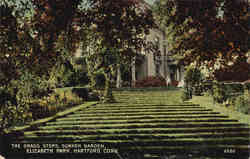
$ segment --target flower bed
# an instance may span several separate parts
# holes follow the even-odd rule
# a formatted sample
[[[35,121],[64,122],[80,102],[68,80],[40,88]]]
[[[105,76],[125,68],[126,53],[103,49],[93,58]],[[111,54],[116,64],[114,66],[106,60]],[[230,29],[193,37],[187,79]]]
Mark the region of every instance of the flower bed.
[[[147,78],[141,80],[137,80],[135,83],[135,87],[139,88],[146,87],[161,87],[166,86],[166,81],[163,77],[159,76],[150,76],[146,77]]]

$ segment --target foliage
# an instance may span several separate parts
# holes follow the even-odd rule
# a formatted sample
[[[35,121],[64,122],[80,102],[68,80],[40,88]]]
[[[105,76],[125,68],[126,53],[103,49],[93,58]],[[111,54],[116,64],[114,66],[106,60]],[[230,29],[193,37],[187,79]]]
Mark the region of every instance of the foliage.
[[[96,78],[91,76],[101,73],[105,76],[105,86],[104,97],[109,101],[113,101],[108,98],[113,99],[111,85],[111,80],[115,74],[116,69],[120,64],[124,64],[130,66],[133,58],[144,45],[145,47],[145,41],[144,36],[149,33],[149,29],[152,28],[154,23],[151,11],[140,3],[139,1],[121,0],[113,0],[112,2],[104,0],[100,0],[96,1],[93,1],[93,5],[89,8],[86,15],[88,20],[90,23],[88,28],[88,32],[83,32],[87,37],[86,43],[84,43],[85,50],[86,62],[88,66],[88,71],[91,81]]]
[[[244,85],[245,89],[249,91],[250,91],[250,81],[249,80],[245,82]]]
[[[81,98],[85,100],[89,100],[88,99],[89,90],[86,88],[74,88],[72,89],[72,93],[73,93],[77,95]]]
[[[70,78],[70,82],[69,86],[84,86],[88,84],[89,83],[89,79],[86,71],[79,69],[75,69],[73,73]]]
[[[191,86],[189,87],[194,87],[198,85],[200,85],[203,80],[203,76],[201,72],[198,68],[191,66],[187,67],[187,70],[186,70],[184,79],[187,85]]]
[[[34,120],[46,117],[48,117],[66,109],[74,106],[77,105],[81,104],[86,101],[75,93],[73,93],[72,89],[66,89],[62,90],[57,90],[49,95],[49,96],[34,100],[33,99],[30,105],[30,111]]]
[[[236,110],[242,113],[246,114],[250,114],[250,98],[249,94],[246,93],[246,94],[239,96],[235,99],[234,106]]]
[[[71,85],[72,81],[72,77],[74,73],[74,69],[70,61],[66,60],[65,62],[60,62],[62,61],[57,62],[53,68],[50,74],[50,82],[54,84],[55,88],[60,87],[66,87]]]
[[[135,83],[135,87],[140,87],[138,88],[143,87],[162,87],[166,86],[166,81],[163,77],[159,76],[150,76],[146,77],[147,78],[141,80],[137,80]]]
[[[187,71],[186,69],[184,80],[185,82],[184,90],[183,94],[184,92],[183,97],[188,98],[192,98],[192,94],[199,95],[201,95],[202,91],[202,82],[204,79],[203,75],[199,69],[193,66],[191,66],[187,67]]]
[[[182,101],[184,101],[188,100],[192,98],[192,95],[190,94],[191,92],[186,89],[185,88],[182,92],[181,97]]]
[[[8,87],[2,88],[1,93],[1,97],[2,99],[0,104],[1,106],[1,116],[3,120],[0,122],[2,122],[1,126],[3,129],[7,128],[16,124],[21,124],[26,122],[32,120],[33,116],[32,112],[30,111],[33,99],[34,100],[36,100],[49,95],[52,91],[49,84],[45,80],[25,71],[24,71],[18,80],[13,80],[10,82]]]
[[[12,67],[5,69],[1,67],[1,73],[6,78],[6,82],[4,84],[13,79],[19,78],[20,74],[20,69],[24,68],[33,73],[39,76],[44,75],[48,75],[55,62],[59,60],[61,54],[63,49],[74,51],[73,47],[69,47],[73,42],[69,40],[70,36],[65,33],[72,32],[72,22],[74,6],[77,1],[62,1],[55,3],[48,1],[32,1],[32,3],[18,3],[15,5],[7,2],[0,6],[1,14],[1,22],[0,27],[1,31],[0,42],[1,40],[0,46],[1,50],[0,53],[2,58],[4,58],[3,63]],[[27,5],[31,5],[33,9],[33,13],[29,15],[29,11],[24,7]],[[24,12],[25,18],[18,13]],[[7,73],[12,71],[11,75]],[[66,8],[68,12],[64,12]],[[64,20],[60,17],[66,18]]]
[[[19,121],[18,117],[19,118],[22,116],[18,116],[22,114],[21,111],[19,111],[15,105],[16,104],[16,100],[9,91],[3,88],[0,88],[0,94],[1,98],[0,103],[0,116],[1,118],[0,123],[0,127],[1,133],[4,128],[9,127],[13,124],[18,122]]]
[[[147,34],[149,30],[153,25],[153,20],[151,12],[149,9],[141,7],[137,1],[123,0],[115,0],[111,1],[99,0],[87,0],[87,7],[82,0],[56,0],[58,1],[42,0],[29,1],[27,0],[2,0],[0,3],[0,55],[1,59],[0,66],[0,88],[4,88],[11,97],[14,101],[9,101],[9,97],[1,103],[2,127],[5,128],[15,124],[15,121],[25,121],[32,116],[31,111],[35,114],[41,105],[35,102],[41,99],[46,101],[43,107],[49,110],[51,107],[44,106],[58,105],[58,95],[55,95],[56,102],[50,99],[51,88],[55,88],[59,84],[65,86],[70,84],[74,72],[68,62],[69,58],[75,52],[81,42],[86,42],[85,48],[90,45],[89,39],[94,42],[93,48],[94,56],[90,55],[88,61],[92,61],[95,74],[100,68],[105,78],[105,96],[111,99],[112,95],[110,87],[110,81],[116,63],[120,63],[125,61],[129,63],[135,52],[143,46],[144,42],[143,35]],[[63,98],[62,103],[70,105],[67,98]],[[114,57],[119,59],[113,64],[110,59]],[[94,34],[88,38],[87,35]],[[90,71],[92,64],[89,64]],[[101,63],[93,62],[96,60]]]
[[[168,38],[169,50],[172,54],[179,54],[184,60],[185,64],[196,63],[198,66],[203,65],[210,69],[210,71],[214,71],[217,69],[230,66],[238,61],[246,61],[246,54],[249,50],[249,19],[250,18],[248,10],[250,4],[246,1],[231,0],[209,1],[203,1],[159,0],[155,2],[154,11],[160,27],[166,32]]]
[[[235,97],[236,97],[243,94],[244,92],[244,86],[240,83],[231,83],[215,82],[213,86],[213,97],[215,101],[219,103],[223,103],[228,102],[228,104],[232,103]]]
[[[238,60],[234,65],[227,67],[225,67],[215,71],[214,74],[215,78],[219,81],[228,81],[243,82],[249,79],[250,79],[250,64],[249,64],[243,60]]]

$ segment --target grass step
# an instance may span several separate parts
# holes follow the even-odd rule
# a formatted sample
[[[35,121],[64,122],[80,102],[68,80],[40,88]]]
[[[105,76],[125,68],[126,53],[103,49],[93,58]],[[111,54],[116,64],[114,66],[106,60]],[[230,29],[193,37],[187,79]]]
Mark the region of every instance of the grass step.
[[[33,136],[39,137],[40,136],[49,136],[72,135],[76,135],[90,139],[100,138],[105,139],[122,139],[120,138],[126,139],[141,138],[139,139],[156,138],[163,138],[161,139],[168,138],[174,138],[172,139],[181,138],[221,138],[230,137],[234,138],[236,137],[249,138],[250,135],[249,132],[226,132],[228,133],[222,132],[206,132],[186,133],[180,133],[182,132],[176,133],[168,133],[170,134],[162,133],[115,133],[111,133],[107,134],[103,133],[94,133],[92,134],[80,133],[76,131],[67,131],[67,133],[64,131],[57,131],[57,133],[51,133],[44,131],[42,132],[34,131],[32,132],[27,132],[24,134],[27,138]]]
[[[152,110],[156,109],[160,110],[171,109],[178,109],[176,110],[181,109],[206,109],[205,107],[195,106],[131,106],[127,107],[123,106],[123,107],[118,106],[112,107],[106,106],[108,107],[102,107],[96,106],[98,107],[93,107],[89,109],[92,110],[98,111],[103,110],[135,110],[133,109],[138,110]]]
[[[110,128],[134,128],[172,128],[170,127],[174,128],[183,127],[181,128],[193,127],[228,127],[242,127],[246,126],[245,124],[241,124],[237,122],[230,122],[226,123],[222,122],[220,123],[216,122],[212,123],[192,122],[180,123],[170,123],[160,122],[158,123],[128,123],[124,124],[126,123],[119,124],[121,123],[115,124],[89,124],[81,125],[73,124],[69,125],[65,124],[57,125],[41,126],[38,128],[43,129],[84,129],[82,128],[89,129]]]
[[[242,140],[250,142],[249,135],[250,134],[241,134],[241,136],[233,134],[217,134],[213,135],[207,134],[174,134],[170,135],[162,134],[151,135],[147,134],[119,134],[111,135],[113,134],[97,135],[79,135],[71,134],[51,135],[44,134],[42,135],[33,135],[29,134],[29,135],[24,137],[24,139],[33,138],[60,138],[64,137],[66,138],[70,138],[73,140],[77,139],[86,140],[136,140],[143,140],[142,142],[149,139],[152,140],[159,140],[161,139],[167,142],[171,141],[176,142],[184,140],[201,141],[221,140],[223,141],[228,139],[233,140]]]
[[[151,106],[149,107],[153,106],[151,107],[158,106],[164,106],[162,107],[166,106],[169,107],[184,106],[189,107],[189,106],[193,107],[191,106],[196,107],[200,107],[200,105],[196,104],[160,104],[154,103],[150,104],[146,103],[141,104],[129,103],[111,103],[107,104],[103,103],[105,104],[98,104],[94,107],[102,106],[100,107],[129,107],[144,106]]]
[[[101,113],[80,113],[78,112],[67,116],[70,117],[81,117],[94,116],[96,117],[101,116],[105,117],[103,116],[124,116],[145,115],[167,115],[165,116],[172,115],[203,115],[210,115],[221,114],[217,112],[203,111],[195,111],[193,112],[133,112],[127,113],[121,112],[111,113],[113,112]]]
[[[159,110],[160,109],[155,109],[147,110],[139,109],[123,110],[103,110],[97,111],[99,110],[94,110],[88,109],[90,110],[84,110],[83,112],[83,110],[75,112],[76,113],[86,114],[93,113],[95,114],[100,113],[123,113],[140,112],[151,112],[149,113],[154,112],[192,112],[197,111],[201,112],[212,111],[212,109],[163,109],[165,110],[161,109]]]
[[[166,146],[175,145],[173,146],[179,145],[184,146],[184,145],[188,146],[197,145],[203,146],[208,145],[214,145],[216,148],[216,145],[224,144],[237,145],[249,145],[250,140],[245,138],[246,137],[232,137],[210,138],[188,137],[190,138],[185,137],[181,138],[159,138],[155,137],[149,138],[144,138],[142,139],[137,137],[137,138],[122,137],[114,136],[110,139],[109,138],[105,139],[106,138],[97,137],[92,139],[85,136],[75,135],[59,135],[53,136],[55,135],[43,136],[33,136],[29,135],[23,139],[27,141],[31,140],[36,141],[35,143],[43,141],[45,142],[60,141],[64,142],[68,141],[81,142],[89,143],[93,142],[100,143],[114,143],[119,144],[122,146],[136,145],[139,146]]]
[[[211,122],[219,122],[217,123],[226,122],[237,122],[237,120],[223,119],[188,119],[182,118],[184,119],[175,120],[177,119],[149,119],[131,120],[126,119],[114,120],[86,120],[68,121],[60,121],[50,122],[45,125],[57,125],[74,124],[108,124],[125,123],[158,123],[162,122],[171,123],[192,122],[196,123]]]
[[[234,128],[222,127],[218,128],[210,127],[195,128],[189,127],[191,128],[147,128],[127,129],[112,129],[108,128],[104,129],[92,129],[74,130],[68,129],[60,130],[53,129],[51,130],[41,130],[29,131],[24,133],[25,135],[32,134],[43,134],[41,133],[48,134],[61,134],[59,133],[70,134],[72,133],[77,134],[124,134],[122,133],[129,134],[134,134],[145,133],[149,134],[162,133],[166,134],[183,133],[209,133],[213,134],[222,133],[226,134],[228,133],[233,134],[242,133],[246,133],[250,134],[250,128],[237,128],[239,127]]]
[[[96,116],[76,117],[69,117],[59,118],[55,121],[67,121],[84,120],[112,120],[129,119],[133,120],[148,119],[184,119],[182,118],[189,119],[224,119],[228,119],[228,116],[218,115],[199,115],[196,114],[192,115],[192,114],[190,115],[170,115],[145,115],[137,116],[139,115],[129,116],[108,116],[104,117]]]
[[[212,111],[212,109],[209,109],[200,107],[196,108],[198,107],[177,107],[173,108],[169,107],[161,108],[153,107],[149,108],[151,107],[130,107],[124,108],[119,107],[115,108],[93,108],[82,110],[76,111],[79,112],[93,112],[91,111],[100,112],[112,111],[116,112],[119,111],[123,112],[138,111],[153,111],[151,112],[158,111],[190,111],[194,110],[192,111],[198,110],[199,112],[199,110],[203,111],[207,110],[205,111]]]

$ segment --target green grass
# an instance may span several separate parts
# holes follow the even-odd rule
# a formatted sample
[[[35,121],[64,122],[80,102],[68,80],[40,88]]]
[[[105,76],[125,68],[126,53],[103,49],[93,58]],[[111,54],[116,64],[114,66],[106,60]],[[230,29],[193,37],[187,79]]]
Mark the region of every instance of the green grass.
[[[125,149],[139,149],[147,153],[165,151],[171,152],[185,149],[189,151],[194,149],[204,151],[216,148],[238,148],[246,151],[250,140],[249,127],[235,119],[220,111],[210,103],[211,107],[207,104],[210,102],[193,104],[195,101],[182,103],[181,98],[181,90],[136,90],[130,91],[124,90],[122,91],[114,91],[114,95],[118,103],[106,104],[97,103],[96,105],[72,111],[44,124],[38,126],[36,129],[24,132],[24,136],[20,137],[21,142],[37,142],[41,143],[56,142],[71,142],[113,143]],[[203,101],[200,99],[194,99],[192,100]]]
[[[114,91],[159,91],[166,90],[164,91],[175,90],[179,90],[179,88],[172,86],[168,86],[164,87],[153,87],[139,88],[124,87],[122,88],[113,88]]]
[[[211,96],[193,96],[193,98],[189,101],[191,101],[196,104],[200,104],[212,109],[216,110],[218,112],[223,113],[223,114],[228,116],[233,119],[236,119],[243,123],[250,125],[250,115],[247,115],[234,110],[232,107],[227,107],[221,104],[215,103],[212,98]]]
[[[114,91],[114,95],[118,102],[122,102],[131,103],[151,104],[169,104],[167,105],[175,104],[173,105],[183,104],[183,102],[181,99],[181,93],[180,89],[170,90],[158,90],[152,91],[154,90],[149,90],[145,89],[145,90],[124,91]],[[157,88],[160,89],[164,89],[162,88]]]
[[[90,134],[88,135],[95,134],[113,134],[111,135],[120,134],[138,134],[142,133],[151,134],[154,132],[158,132],[154,134],[182,134],[180,133],[190,134],[196,132],[199,134],[205,133],[210,134],[224,134],[226,130],[229,134],[248,134],[250,129],[244,128],[238,129],[240,128],[230,128],[224,127],[216,128],[212,127],[196,128],[190,127],[188,128],[143,128],[125,129],[127,128],[120,129],[110,128],[102,129],[98,129],[98,131],[94,129],[80,130],[73,130],[75,131],[69,130],[60,130],[52,129],[29,131],[24,133],[25,135],[44,134],[59,134],[63,132],[65,134]]]

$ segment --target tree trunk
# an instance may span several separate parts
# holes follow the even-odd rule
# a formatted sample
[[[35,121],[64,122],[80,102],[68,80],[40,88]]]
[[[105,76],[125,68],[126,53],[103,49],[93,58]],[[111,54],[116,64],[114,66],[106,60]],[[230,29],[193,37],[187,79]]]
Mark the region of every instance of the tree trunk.
[[[112,92],[111,83],[111,74],[112,73],[108,72],[104,74],[105,76],[105,87],[104,94],[104,98],[103,102],[106,103],[110,103],[115,102],[115,100]]]

